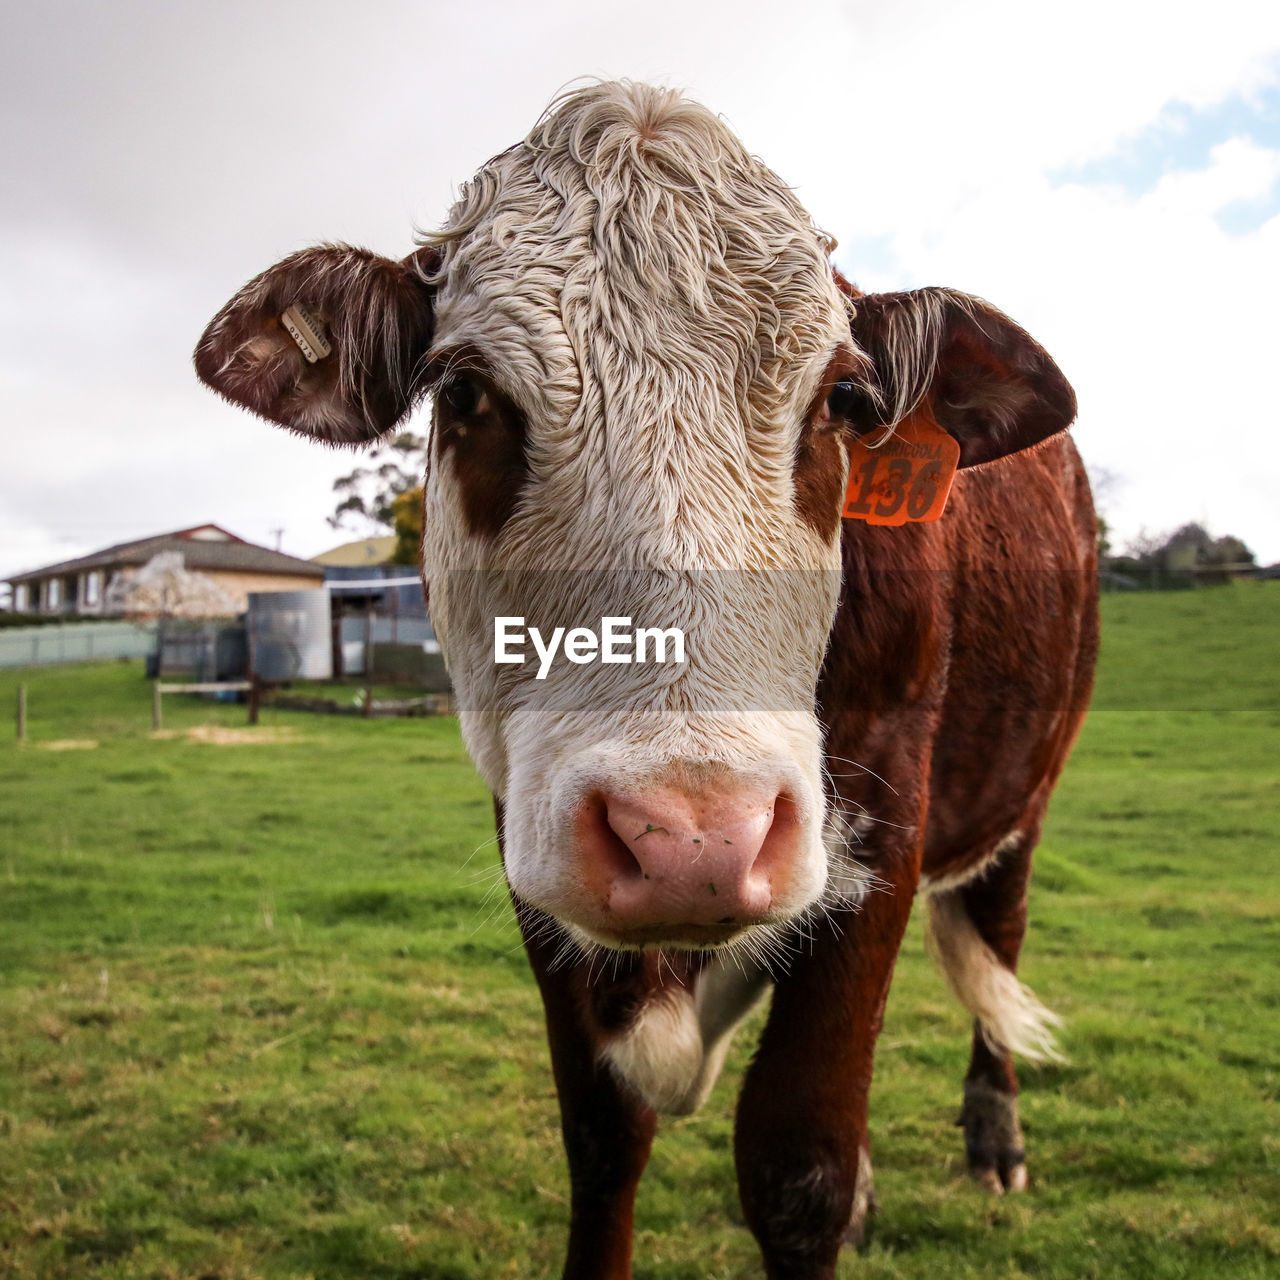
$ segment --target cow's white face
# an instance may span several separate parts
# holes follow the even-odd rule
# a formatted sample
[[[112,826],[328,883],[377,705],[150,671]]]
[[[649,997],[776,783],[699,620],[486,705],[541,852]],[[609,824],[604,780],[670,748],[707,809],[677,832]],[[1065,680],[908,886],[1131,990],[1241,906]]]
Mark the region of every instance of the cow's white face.
[[[786,189],[707,111],[664,91],[607,86],[574,97],[521,145],[496,159],[466,191],[440,241],[431,365],[437,391],[433,460],[426,491],[424,566],[432,613],[454,677],[468,750],[504,806],[506,870],[515,893],[600,943],[715,945],[755,924],[788,919],[814,901],[825,885],[821,732],[813,711],[814,689],[837,599],[839,505],[846,462],[836,435],[811,450],[831,383],[857,369],[847,313],[827,262],[828,245]],[[555,626],[599,628],[605,615],[685,633],[685,662],[646,666],[556,661],[541,680],[532,648],[524,665],[495,664],[494,617],[521,616],[547,636]],[[820,511],[798,463],[835,471]]]
[[[465,191],[444,232],[402,263],[342,245],[297,252],[248,283],[212,320],[195,351],[198,374],[228,399],[290,429],[336,444],[360,444],[392,431],[429,388],[436,392],[432,466],[426,484],[424,567],[432,614],[451,662],[468,748],[504,807],[507,871],[515,893],[588,939],[614,946],[747,944],[816,901],[827,881],[816,681],[838,597],[840,512],[851,436],[899,422],[920,406],[959,441],[961,467],[992,460],[1060,432],[1074,416],[1074,397],[1062,373],[1025,332],[985,303],[941,288],[858,297],[856,314],[842,299],[827,261],[830,246],[778,178],[747,153],[714,115],[666,90],[614,83],[575,92],[550,112],[525,142],[492,161]],[[684,634],[684,662],[655,665],[555,662],[495,663],[495,618],[520,617],[546,639],[559,627],[604,631],[603,618]]]

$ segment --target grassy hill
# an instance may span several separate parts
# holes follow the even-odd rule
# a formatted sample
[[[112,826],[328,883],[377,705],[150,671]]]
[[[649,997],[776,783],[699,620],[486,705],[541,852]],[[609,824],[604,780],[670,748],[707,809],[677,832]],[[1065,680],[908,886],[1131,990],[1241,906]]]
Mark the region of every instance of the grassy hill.
[[[568,1194],[539,1006],[497,872],[490,806],[449,721],[367,721],[268,710],[251,731],[240,708],[167,698],[165,737],[150,736],[150,691],[136,663],[0,672],[0,707],[11,708],[19,679],[30,687],[30,742],[0,742],[0,1275],[22,1280],[61,1278],[447,1280],[558,1275]],[[1280,1273],[1280,897],[1274,865],[1280,820],[1280,586],[1248,583],[1212,591],[1107,597],[1102,671],[1094,710],[1057,796],[1039,856],[1023,976],[1067,1019],[1068,1065],[1022,1072],[1033,1187],[1029,1195],[992,1202],[966,1181],[956,1117],[967,1054],[966,1022],[923,957],[917,923],[903,951],[878,1058],[872,1140],[881,1210],[868,1252],[841,1265],[848,1277],[1269,1277]],[[756,1248],[741,1223],[731,1166],[731,1104],[752,1036],[742,1035],[713,1099],[699,1116],[664,1125],[638,1204],[637,1277],[757,1277]]]

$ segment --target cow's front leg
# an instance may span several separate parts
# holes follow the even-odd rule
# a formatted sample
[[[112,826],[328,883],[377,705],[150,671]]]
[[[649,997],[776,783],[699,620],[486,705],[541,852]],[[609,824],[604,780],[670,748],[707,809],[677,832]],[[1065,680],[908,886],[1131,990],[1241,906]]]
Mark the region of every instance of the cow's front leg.
[[[735,1146],[740,1191],[747,1222],[759,1242],[769,1280],[831,1280],[841,1244],[860,1242],[872,1203],[867,1107],[875,1041],[880,1029],[892,971],[910,911],[915,881],[906,869],[888,889],[870,894],[860,911],[819,926],[812,948],[793,960],[789,972],[778,981],[769,1019],[739,1101]]]
[[[599,1060],[594,1045],[572,1028],[553,1028],[555,1019],[548,1009],[548,1024],[571,1187],[570,1232],[563,1280],[630,1280],[635,1195],[648,1158],[656,1126],[656,1114],[616,1080],[608,1064]]]
[[[656,1113],[619,1081],[602,1055],[603,1035],[610,1017],[623,1017],[639,993],[632,989],[644,981],[644,974],[598,975],[592,984],[590,968],[582,960],[552,967],[559,944],[551,939],[552,927],[545,916],[517,903],[517,913],[542,997],[570,1176],[571,1196],[570,1235],[563,1280],[630,1280],[634,1202],[656,1127]]]

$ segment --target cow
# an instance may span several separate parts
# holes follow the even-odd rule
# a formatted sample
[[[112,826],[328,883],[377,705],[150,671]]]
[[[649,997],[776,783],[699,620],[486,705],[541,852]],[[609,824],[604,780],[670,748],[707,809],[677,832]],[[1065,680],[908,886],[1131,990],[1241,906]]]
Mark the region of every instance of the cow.
[[[770,1278],[832,1278],[841,1244],[860,1240],[874,1203],[866,1110],[875,1043],[912,900],[923,895],[933,954],[975,1024],[961,1115],[969,1171],[994,1193],[1028,1185],[1012,1055],[1052,1056],[1054,1016],[1016,979],[1032,857],[1051,792],[1085,712],[1096,649],[1096,526],[1085,472],[1068,435],[1075,393],[1052,359],[1023,329],[983,300],[944,288],[863,294],[831,266],[833,246],[783,183],[712,113],[671,90],[622,81],[590,84],[557,98],[524,141],[495,157],[464,187],[444,226],[399,262],[341,244],[300,250],[248,283],[209,324],[194,354],[198,377],[232,402],[292,431],[335,445],[362,445],[392,432],[424,398],[434,403],[421,544],[424,585],[454,683],[465,745],[492,793],[505,874],[544,1009],[572,1188],[565,1278],[618,1280],[631,1274],[633,1201],[660,1114],[689,1114],[707,1097],[738,1023],[767,995],[771,1006],[736,1105],[735,1159],[741,1202]],[[673,642],[663,662],[609,641],[622,621]],[[538,630],[548,659],[529,662],[512,642]]]

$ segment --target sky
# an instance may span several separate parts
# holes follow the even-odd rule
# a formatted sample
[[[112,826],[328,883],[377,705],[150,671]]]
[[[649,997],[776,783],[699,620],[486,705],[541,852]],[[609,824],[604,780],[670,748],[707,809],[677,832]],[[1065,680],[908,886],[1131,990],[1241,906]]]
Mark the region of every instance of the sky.
[[[1244,538],[1264,563],[1280,560],[1280,413],[1275,388],[1280,278],[1280,5],[1239,0],[1095,0],[1034,4],[1019,0],[794,0],[782,6],[749,0],[366,1],[220,0],[198,7],[157,0],[0,2],[0,577],[134,538],[208,522],[304,557],[367,531],[332,531],[333,481],[361,460],[295,438],[227,405],[196,383],[189,355],[206,322],[247,278],[310,242],[345,240],[397,257],[412,249],[414,230],[441,224],[459,186],[484,160],[523,137],[552,96],[581,77],[627,77],[678,86],[722,115],[839,241],[835,262],[865,290],[946,285],[985,297],[1021,323],[1051,352],[1076,388],[1081,409],[1075,432],[1117,543],[1195,520]]]

